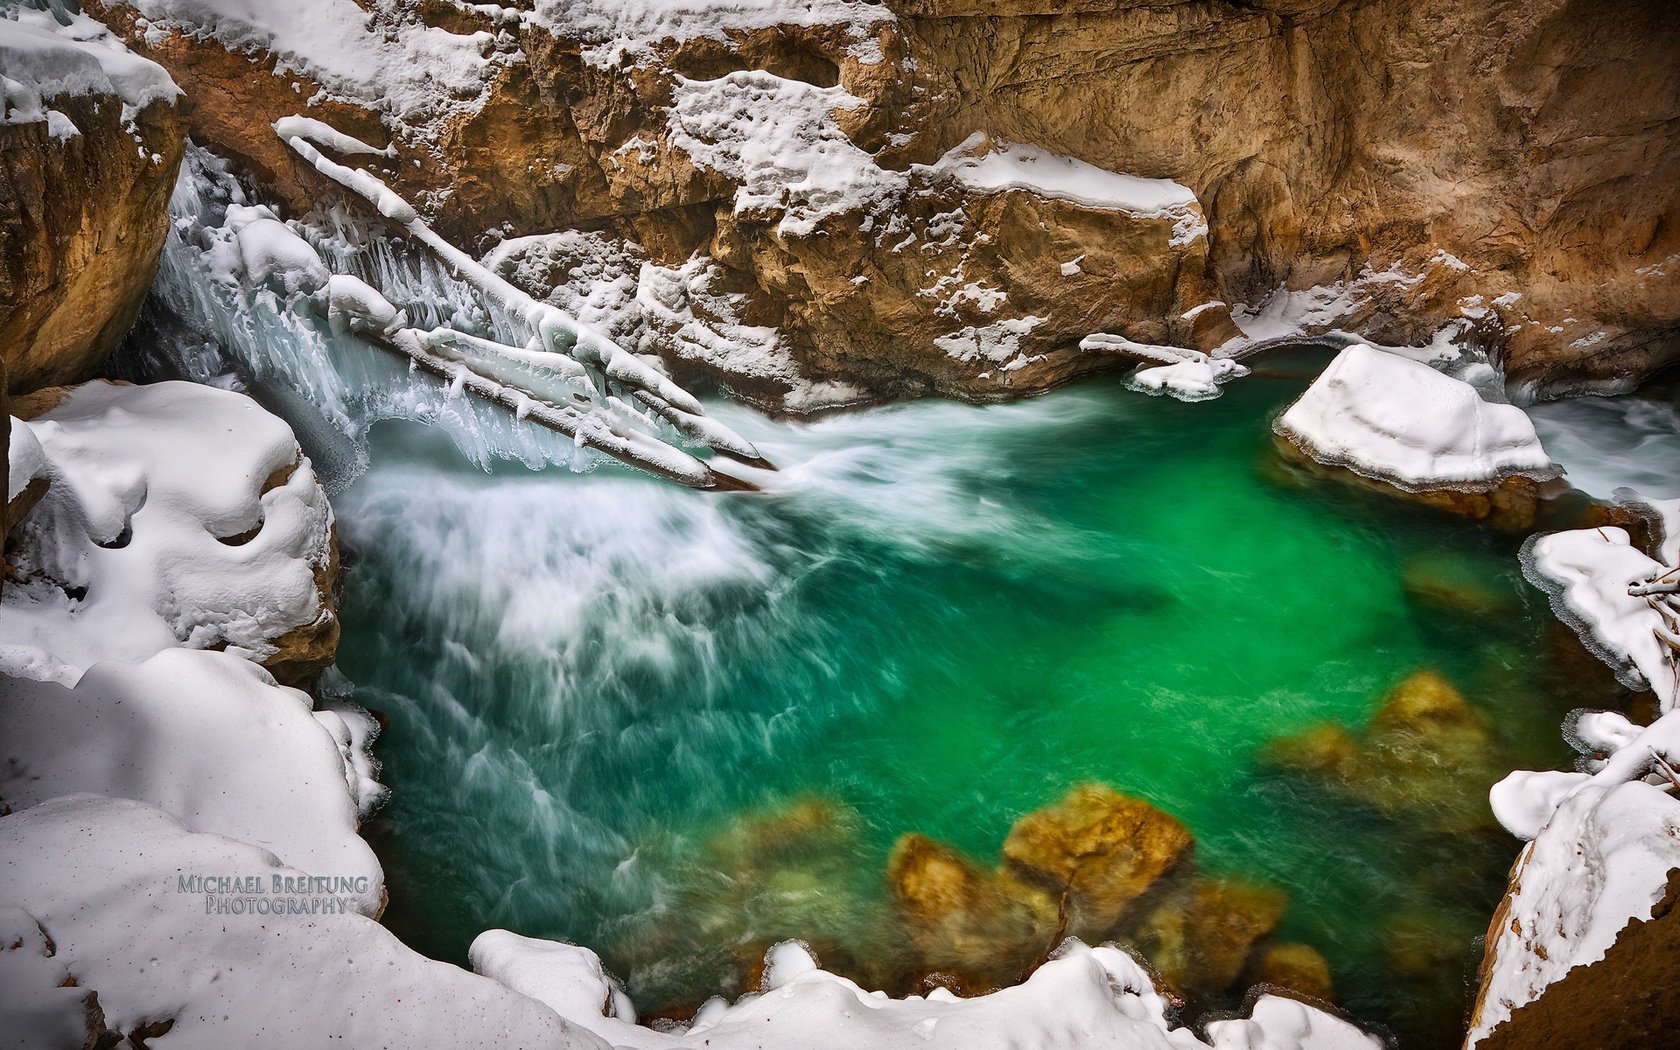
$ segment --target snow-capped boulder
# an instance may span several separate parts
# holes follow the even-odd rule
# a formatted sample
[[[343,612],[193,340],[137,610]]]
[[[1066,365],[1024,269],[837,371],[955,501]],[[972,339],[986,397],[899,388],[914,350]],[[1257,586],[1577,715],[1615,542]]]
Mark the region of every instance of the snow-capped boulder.
[[[188,383],[170,382],[147,386],[93,383],[72,389],[35,419],[13,421],[37,440],[46,462],[47,492],[14,531],[13,565],[23,579],[5,589],[0,615],[7,645],[31,647],[74,675],[99,659],[141,660],[167,647],[220,648],[264,662],[290,681],[330,663],[338,628],[330,586],[338,564],[332,514],[323,491],[287,425],[242,394]]]
[[[1427,504],[1504,527],[1522,528],[1532,523],[1538,496],[1536,483],[1559,475],[1524,412],[1515,406],[1485,401],[1472,385],[1417,361],[1361,344],[1346,347],[1273,425],[1286,451],[1298,459],[1341,476],[1350,475],[1384,489],[1409,494]]]

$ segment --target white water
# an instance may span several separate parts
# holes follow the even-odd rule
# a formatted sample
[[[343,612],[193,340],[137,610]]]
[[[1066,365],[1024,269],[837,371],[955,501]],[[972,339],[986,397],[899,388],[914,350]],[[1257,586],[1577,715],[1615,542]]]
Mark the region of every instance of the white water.
[[[1565,480],[1596,498],[1609,499],[1618,488],[1630,488],[1651,499],[1680,498],[1680,403],[1632,395],[1613,398],[1591,396],[1537,404],[1527,409],[1546,450],[1566,471]]]

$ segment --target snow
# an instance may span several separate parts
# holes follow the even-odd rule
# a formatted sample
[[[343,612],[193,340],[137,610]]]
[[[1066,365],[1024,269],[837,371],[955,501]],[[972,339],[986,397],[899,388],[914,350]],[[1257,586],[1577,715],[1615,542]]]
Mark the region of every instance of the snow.
[[[637,1027],[610,1013],[619,998],[592,951],[492,930],[480,936],[471,949],[475,970],[498,978],[625,1050],[664,1050],[703,1046],[716,1050],[746,1050],[768,1046],[817,1050],[1005,1050],[1043,1050],[1073,1046],[1119,1050],[1206,1050],[1210,1046],[1187,1029],[1170,1027],[1167,1004],[1137,961],[1114,947],[1092,948],[1072,939],[1021,985],[963,1000],[945,991],[895,1000],[820,969],[802,944],[788,941],[769,950],[764,988],[730,1005],[716,998],[705,1005],[690,1026],[663,1032]],[[1224,1050],[1376,1050],[1381,1044],[1348,1024],[1309,1006],[1270,995],[1257,1000],[1251,1019],[1217,1022],[1209,1027],[1213,1048]]]
[[[1193,190],[1169,179],[1151,179],[1111,171],[1034,146],[991,141],[978,131],[930,166],[930,173],[947,175],[971,191],[987,194],[1016,190],[1070,202],[1092,209],[1121,211],[1140,218],[1174,218],[1175,228],[1169,243],[1175,248],[1205,237],[1208,230]]]
[[[313,292],[327,283],[329,272],[313,248],[265,206],[229,205],[225,228],[233,232],[237,258],[237,269],[229,265],[224,274],[231,283],[258,286],[271,283],[282,293]]]
[[[272,129],[283,140],[299,137],[315,142],[342,155],[353,156],[376,156],[388,158],[396,158],[397,152],[394,146],[376,148],[361,140],[340,131],[323,121],[300,115],[288,115],[273,122]]]
[[[736,214],[779,215],[778,232],[784,236],[810,237],[824,219],[856,211],[865,211],[908,188],[907,175],[879,167],[871,156],[852,143],[834,118],[834,111],[860,108],[865,102],[838,86],[824,87],[779,77],[761,70],[744,70],[704,82],[677,76],[668,121],[672,144],[686,151],[697,165],[720,172],[738,183],[733,203]]]
[[[130,52],[100,24],[82,14],[73,15],[69,26],[60,26],[47,12],[13,7],[0,13],[0,125],[48,121],[49,133],[60,140],[79,133],[66,115],[48,110],[47,100],[64,97],[113,96],[122,101],[124,123],[132,123],[139,111],[154,102],[174,103],[182,93],[162,67]]]
[[[1024,317],[1003,319],[983,326],[968,325],[959,330],[934,338],[935,345],[949,356],[959,361],[970,362],[981,360],[1002,364],[1006,371],[1028,363],[1020,349],[1021,340],[1049,319],[1041,316],[1029,315]]]
[[[1321,462],[1343,466],[1359,474],[1409,489],[1489,485],[1512,475],[1548,479],[1557,473],[1525,413],[1517,407],[1484,401],[1473,387],[1426,365],[1361,344],[1346,347],[1276,423],[1275,430]]]
[[[48,492],[14,532],[13,563],[25,579],[0,595],[0,635],[11,645],[38,649],[37,667],[65,664],[81,670],[98,659],[140,660],[171,646],[216,647],[258,659],[274,653],[273,638],[331,615],[321,604],[315,576],[327,566],[332,518],[324,493],[287,426],[243,395],[185,382],[138,386],[84,384],[34,421],[12,423],[32,433],[47,460]],[[289,469],[289,478],[264,492],[267,480]]]
[[[268,673],[249,661],[224,653],[169,648],[138,664],[96,662],[74,687],[0,678],[7,703],[0,705],[0,801],[17,811],[58,796],[84,792],[138,800],[159,807],[193,830],[220,834],[264,848],[289,865],[319,876],[345,876],[362,880],[352,907],[372,917],[383,907],[382,872],[373,852],[357,834],[357,814],[346,761],[331,728],[316,717],[306,693],[276,685]],[[340,715],[323,713],[343,727]]]
[[[1618,527],[1602,527],[1541,535],[1524,548],[1524,575],[1550,594],[1555,614],[1576,630],[1586,644],[1615,671],[1619,680],[1630,689],[1653,689],[1665,711],[1680,703],[1680,677],[1675,666],[1680,654],[1661,639],[1663,634],[1675,634],[1676,622],[1665,622],[1663,609],[1673,607],[1658,596],[1630,595],[1629,588],[1667,573],[1672,580],[1675,566],[1666,566],[1632,546],[1628,532]]]
[[[334,895],[297,890],[306,873],[280,863],[269,851],[219,835],[192,832],[169,815],[141,802],[82,795],[49,801],[0,819],[0,915],[26,914],[52,937],[55,962],[75,977],[79,987],[96,991],[110,1028],[127,1032],[154,1021],[174,1021],[163,1044],[182,1050],[269,1046],[388,1046],[593,1048],[605,1045],[504,985],[416,954],[370,917],[336,909]],[[241,892],[207,895],[180,881],[198,875],[241,880]],[[46,1035],[13,1027],[23,1019],[8,1013],[8,1033],[40,1046]],[[264,892],[243,893],[247,878]]]
[[[1517,884],[1509,899],[1510,921],[1500,928],[1492,948],[1496,960],[1485,985],[1483,1010],[1473,1021],[1467,1045],[1474,1046],[1517,1008],[1532,1001],[1574,967],[1599,961],[1631,919],[1646,919],[1666,892],[1669,870],[1680,866],[1680,802],[1651,784],[1632,782],[1584,785],[1567,798],[1523,854]]]
[[[1080,349],[1089,352],[1121,354],[1160,363],[1156,366],[1138,369],[1128,380],[1130,387],[1152,394],[1164,394],[1189,403],[1218,397],[1223,383],[1249,374],[1248,368],[1228,358],[1215,358],[1196,350],[1174,346],[1139,343],[1118,335],[1097,333],[1080,340]]]
[[[778,25],[806,27],[843,26],[850,41],[846,51],[862,62],[881,61],[875,26],[896,20],[886,6],[861,0],[534,0],[532,18],[561,36],[581,41],[584,60],[601,68],[618,68],[627,58],[641,65],[656,60],[654,45],[660,42],[675,44],[702,38],[728,42],[733,34]]]
[[[6,501],[8,505],[19,497],[33,480],[48,478],[50,469],[45,453],[31,428],[14,419],[11,427],[9,439]]]
[[[147,39],[159,42],[171,29],[189,37],[213,39],[231,52],[273,54],[276,74],[295,74],[316,82],[326,95],[381,112],[423,136],[434,136],[448,120],[476,112],[483,102],[486,86],[509,58],[493,52],[494,36],[487,32],[456,34],[420,23],[410,10],[387,4],[370,14],[352,0],[295,0],[281,5],[268,0],[89,0],[98,7],[130,6],[148,20]]]

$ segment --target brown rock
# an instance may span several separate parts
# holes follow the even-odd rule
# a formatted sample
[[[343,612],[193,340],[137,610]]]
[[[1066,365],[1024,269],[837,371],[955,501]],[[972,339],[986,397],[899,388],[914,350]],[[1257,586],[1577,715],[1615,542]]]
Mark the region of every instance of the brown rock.
[[[1538,999],[1520,1008],[1476,1045],[1481,1050],[1526,1050],[1531,1047],[1592,1047],[1604,1050],[1642,1050],[1671,1044],[1680,1010],[1680,878],[1680,868],[1670,873],[1667,891],[1648,919],[1629,921],[1600,961],[1588,966],[1575,966],[1560,980],[1547,987]],[[1484,982],[1496,938],[1489,934],[1489,957],[1483,968]]]
[[[167,102],[153,102],[136,115],[132,132],[122,119],[121,99],[90,94],[51,96],[44,104],[68,116],[80,133],[63,139],[48,134],[46,122],[0,124],[0,357],[4,358],[9,389],[19,392],[86,379],[134,322],[149,287],[168,228],[167,206],[184,145],[185,126],[180,112]]]
[[[1023,816],[1012,829],[1003,847],[1005,871],[1026,884],[1036,886],[1056,898],[1066,893],[1070,933],[1096,937],[1113,928],[1129,906],[1188,855],[1194,839],[1178,820],[1148,804],[1099,784],[1087,784],[1074,788],[1062,801]]]
[[[1314,478],[1325,479],[1388,498],[1399,499],[1472,520],[1506,532],[1525,533],[1533,530],[1544,508],[1544,500],[1549,494],[1548,487],[1527,477],[1514,476],[1472,487],[1409,490],[1364,476],[1342,466],[1321,463],[1286,437],[1274,435],[1273,446],[1288,465],[1285,470],[1293,470]],[[1286,473],[1272,475],[1276,481],[1293,481],[1297,480]]]
[[[1250,970],[1250,982],[1283,989],[1309,999],[1327,1003],[1334,1001],[1334,985],[1328,964],[1320,953],[1308,945],[1295,943],[1280,943],[1269,945],[1260,950]]]
[[[1484,719],[1449,682],[1433,671],[1419,671],[1391,690],[1367,728],[1357,736],[1333,722],[1274,740],[1260,752],[1263,763],[1320,779],[1336,790],[1388,814],[1449,834],[1491,830],[1495,824],[1486,802],[1486,789],[1509,769]]]
[[[1186,995],[1198,998],[1217,995],[1232,987],[1247,965],[1255,944],[1275,928],[1288,908],[1288,895],[1277,887],[1200,877],[1160,901],[1130,938],[1170,985]]]
[[[1269,0],[1265,3],[893,0],[898,18],[870,26],[770,26],[655,44],[657,61],[605,69],[583,61],[579,42],[536,21],[438,3],[377,5],[369,31],[386,33],[411,20],[495,32],[501,63],[479,108],[425,132],[392,128],[400,160],[373,168],[468,248],[484,248],[492,228],[519,233],[576,226],[633,236],[657,262],[673,264],[700,250],[728,266],[816,379],[856,379],[878,396],[933,391],[976,399],[1030,392],[1117,362],[1076,352],[1077,338],[1098,330],[1203,349],[1235,333],[1221,309],[1182,319],[1204,301],[1251,302],[1280,283],[1295,288],[1382,273],[1349,292],[1341,314],[1317,322],[1389,342],[1424,342],[1445,324],[1473,319],[1470,340],[1504,359],[1515,379],[1545,393],[1589,381],[1627,382],[1680,355],[1680,141],[1665,132],[1680,115],[1680,29],[1661,0],[1606,6],[1582,0]],[[863,232],[864,215],[837,216],[811,237],[782,237],[774,215],[736,216],[732,180],[696,166],[668,137],[666,116],[676,75],[703,80],[754,68],[816,85],[839,85],[863,102],[835,113],[842,132],[886,168],[908,173],[915,191],[887,209],[915,227],[960,204],[965,219],[956,241],[937,250]],[[286,150],[268,127],[318,86],[275,71],[271,55],[230,54],[211,41],[136,32],[133,11],[119,6],[99,12],[141,51],[161,60],[194,97],[193,134],[239,160],[266,190],[299,209],[334,191]],[[1151,223],[1015,192],[984,199],[932,185],[910,165],[931,161],[978,129],[998,140],[1034,144],[1114,171],[1179,180],[1197,194],[1210,236],[1180,250],[1162,242]],[[932,341],[1027,316],[1046,317],[1018,342],[1018,359],[957,361]],[[984,317],[967,303],[938,314],[925,281],[959,273],[1009,295],[1005,308]],[[1534,494],[1516,484],[1472,498],[1437,497],[1457,512],[1522,527]],[[330,99],[310,112],[378,146],[387,134],[374,110]],[[1063,280],[1059,265],[1084,253],[1083,274]],[[867,32],[881,58],[855,45]]]
[[[1006,884],[998,875],[948,846],[921,835],[907,834],[897,842],[888,861],[887,876],[890,893],[925,970],[946,974],[970,991],[1016,982],[1032,962],[1049,950],[1057,928],[1057,902],[1046,894]]]

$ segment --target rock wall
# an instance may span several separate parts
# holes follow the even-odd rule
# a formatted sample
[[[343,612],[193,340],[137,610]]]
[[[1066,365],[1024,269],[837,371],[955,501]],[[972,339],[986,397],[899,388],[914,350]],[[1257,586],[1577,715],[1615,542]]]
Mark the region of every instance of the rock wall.
[[[917,0],[790,7],[695,4],[649,29],[613,0],[494,8],[428,2],[367,4],[369,39],[390,42],[439,26],[480,48],[477,96],[444,112],[419,112],[338,82],[333,66],[252,31],[200,40],[167,0],[115,1],[98,15],[187,86],[194,136],[241,159],[265,190],[304,210],[333,192],[271,132],[272,121],[303,110],[396,155],[362,160],[404,196],[422,201],[445,234],[480,251],[503,235],[582,226],[633,240],[665,266],[702,254],[723,264],[757,323],[775,326],[803,370],[817,379],[858,382],[873,396],[936,391],[977,398],[1041,388],[1112,361],[1075,348],[1092,330],[1208,348],[1234,331],[1214,323],[1198,339],[1182,314],[1208,301],[1253,302],[1280,285],[1300,289],[1390,269],[1431,278],[1425,288],[1402,287],[1337,322],[1384,342],[1422,342],[1447,323],[1473,324],[1472,339],[1506,356],[1510,378],[1541,395],[1630,383],[1680,355],[1680,136],[1680,32],[1661,0],[1602,5],[1579,0],[1286,0],[1143,3],[1138,0]],[[1077,158],[1109,171],[1176,180],[1193,190],[1209,232],[1191,251],[1168,250],[1135,223],[1103,223],[1031,192],[984,200],[916,174],[975,132]],[[832,208],[808,230],[788,228],[811,173],[778,153],[763,172],[705,162],[681,128],[685,96],[732,75],[772,88],[735,117],[738,130],[819,94],[833,125],[818,136],[854,150],[893,191]],[[996,358],[940,350],[975,330],[1043,317]],[[1021,297],[987,314],[936,292],[948,279]],[[885,225],[889,212],[914,223],[956,211],[967,221],[954,241]],[[1119,257],[1115,266],[1061,282],[1062,265],[1097,252]]]
[[[7,76],[21,85],[0,122],[0,354],[6,362],[10,389],[17,393],[86,379],[134,322],[145,298],[167,230],[167,205],[184,144],[185,122],[174,104],[175,92],[163,71],[101,43],[45,42],[26,24],[0,19],[0,50],[8,60]]]

